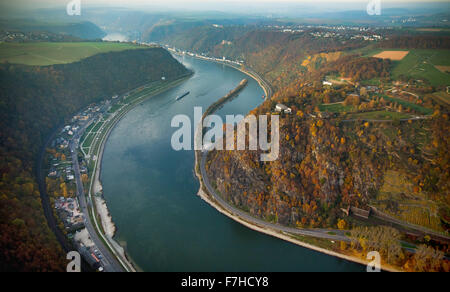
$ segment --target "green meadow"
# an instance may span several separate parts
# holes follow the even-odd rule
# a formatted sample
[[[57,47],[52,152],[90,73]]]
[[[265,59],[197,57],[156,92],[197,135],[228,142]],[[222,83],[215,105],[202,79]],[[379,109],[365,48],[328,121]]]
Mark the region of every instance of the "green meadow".
[[[446,86],[450,85],[450,74],[442,72],[434,66],[450,66],[450,50],[438,50],[430,49],[428,50],[410,50],[409,54],[402,60],[393,62],[392,77],[395,79],[401,76],[408,76],[417,79],[429,81],[432,86]]]
[[[411,115],[403,113],[394,112],[386,111],[373,111],[371,112],[367,112],[350,114],[346,116],[346,119],[356,119],[377,120],[391,120],[402,119],[406,119],[411,117]]]
[[[347,106],[342,103],[336,103],[332,104],[323,104],[319,105],[319,110],[322,111],[326,112],[337,113],[352,112],[357,110],[357,107],[355,106],[349,105]]]
[[[425,115],[429,115],[433,113],[433,110],[416,104],[414,103],[409,102],[402,99],[390,97],[385,95],[383,95],[383,98],[388,101],[390,102],[399,104],[403,106],[404,107],[409,108],[421,114]]]
[[[38,66],[44,66],[56,64],[63,64],[75,62],[88,57],[101,53],[116,51],[120,51],[132,49],[141,49],[147,47],[125,43],[103,42],[71,42],[67,43],[51,42],[32,42],[28,43],[0,43],[0,63],[8,62],[11,63]]]

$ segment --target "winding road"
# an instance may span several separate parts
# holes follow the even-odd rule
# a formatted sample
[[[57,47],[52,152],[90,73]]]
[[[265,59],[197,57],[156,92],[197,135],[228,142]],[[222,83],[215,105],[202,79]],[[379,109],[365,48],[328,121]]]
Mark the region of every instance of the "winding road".
[[[80,210],[85,216],[85,226],[88,231],[89,235],[91,239],[94,243],[96,247],[102,255],[101,263],[103,268],[105,272],[123,272],[124,270],[120,263],[117,261],[116,257],[112,255],[110,251],[106,246],[97,233],[89,215],[89,211],[88,204],[92,207],[92,202],[87,202],[81,177],[78,159],[78,154],[77,150],[78,148],[77,141],[79,141],[80,135],[83,131],[83,129],[74,135],[70,143],[71,156],[73,164],[73,168],[76,182],[76,186],[77,196],[79,202]]]
[[[200,170],[204,186],[206,187],[210,196],[225,210],[231,214],[237,216],[246,221],[252,224],[266,229],[270,229],[277,232],[281,232],[304,236],[308,236],[336,241],[342,241],[349,242],[352,240],[345,235],[346,231],[326,229],[302,229],[285,226],[278,224],[271,223],[255,217],[233,206],[221,197],[211,185],[205,168],[208,152],[210,151],[204,150],[201,154]],[[264,89],[267,95],[265,99],[271,99],[273,92],[271,87],[268,82],[257,73],[251,69],[247,69],[246,74],[258,81],[258,82]],[[237,69],[241,70],[235,66],[227,64]]]
[[[207,189],[210,196],[219,203],[221,207],[230,213],[254,225],[279,232],[289,233],[297,235],[314,237],[336,241],[341,241],[350,242],[351,240],[345,235],[345,231],[340,230],[320,229],[302,229],[284,226],[279,224],[270,223],[258,218],[254,217],[247,213],[231,205],[220,196],[211,185],[205,168],[208,151],[202,151],[201,157],[200,170],[204,185]]]

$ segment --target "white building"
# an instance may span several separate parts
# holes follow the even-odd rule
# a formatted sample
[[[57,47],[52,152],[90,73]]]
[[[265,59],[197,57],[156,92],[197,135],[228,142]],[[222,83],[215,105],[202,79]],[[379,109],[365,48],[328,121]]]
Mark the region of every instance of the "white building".
[[[291,114],[292,113],[292,109],[282,104],[277,104],[275,108],[275,111],[279,112],[283,112],[287,114]]]

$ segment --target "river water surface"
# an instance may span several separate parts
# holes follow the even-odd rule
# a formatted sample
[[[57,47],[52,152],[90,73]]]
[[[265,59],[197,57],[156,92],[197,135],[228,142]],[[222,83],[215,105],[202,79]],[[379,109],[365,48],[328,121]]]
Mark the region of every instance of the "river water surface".
[[[106,144],[102,165],[102,179],[105,197],[111,214],[117,228],[116,240],[126,245],[127,253],[143,271],[328,271],[364,271],[362,266],[304,248],[292,244],[251,230],[222,215],[199,198],[196,194],[200,186],[194,175],[194,151],[173,151],[170,142],[175,129],[170,126],[172,117],[177,114],[185,114],[193,118],[193,106],[202,106],[204,110],[215,101],[237,86],[242,79],[249,78],[249,84],[236,99],[228,103],[217,113],[221,115],[230,114],[245,114],[262,102],[263,91],[257,82],[238,70],[216,63],[185,57],[177,57],[182,63],[195,71],[194,76],[182,84],[160,95],[153,97],[127,114],[112,132]],[[190,90],[190,94],[177,102],[175,98]]]

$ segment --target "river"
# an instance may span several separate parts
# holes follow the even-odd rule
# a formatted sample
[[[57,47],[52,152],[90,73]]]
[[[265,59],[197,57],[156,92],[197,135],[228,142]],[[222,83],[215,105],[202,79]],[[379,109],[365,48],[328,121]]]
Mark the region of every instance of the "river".
[[[224,65],[188,57],[176,57],[186,66],[196,71],[194,76],[182,84],[148,100],[128,113],[112,132],[105,146],[101,176],[106,200],[111,214],[117,228],[116,240],[126,247],[127,253],[143,271],[176,271],[180,272],[205,271],[364,271],[363,266],[310,250],[251,230],[224,216],[207,204],[196,195],[199,185],[194,175],[194,151],[173,151],[170,142],[175,129],[170,126],[173,115],[184,114],[193,118],[193,106],[202,106],[204,110],[215,101],[237,86],[242,79],[249,78],[248,85],[237,98],[225,105],[217,114],[245,114],[262,102],[263,91],[256,81],[248,77],[244,73]],[[177,102],[175,98],[190,90],[190,94]]]

